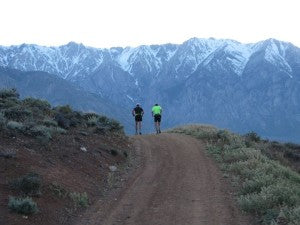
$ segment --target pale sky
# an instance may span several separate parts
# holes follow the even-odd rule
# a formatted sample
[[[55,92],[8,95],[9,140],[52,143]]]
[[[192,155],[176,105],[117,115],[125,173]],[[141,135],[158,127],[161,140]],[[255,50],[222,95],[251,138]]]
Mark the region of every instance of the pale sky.
[[[251,43],[271,38],[291,42],[300,48],[300,0],[295,0],[0,0],[0,46],[18,45],[24,43],[48,46],[57,46],[65,44],[71,41],[98,48],[120,47],[155,44],[172,43],[179,44],[193,37],[204,38],[211,37],[225,39],[233,39],[243,43]]]

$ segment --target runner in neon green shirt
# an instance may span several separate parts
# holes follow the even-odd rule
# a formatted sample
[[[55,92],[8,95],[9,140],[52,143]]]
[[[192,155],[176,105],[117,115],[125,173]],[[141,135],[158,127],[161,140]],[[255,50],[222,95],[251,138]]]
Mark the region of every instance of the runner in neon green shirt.
[[[155,104],[152,108],[152,115],[154,118],[154,123],[156,131],[157,134],[161,133],[160,127],[161,119],[162,110],[161,106],[160,106],[157,104]]]

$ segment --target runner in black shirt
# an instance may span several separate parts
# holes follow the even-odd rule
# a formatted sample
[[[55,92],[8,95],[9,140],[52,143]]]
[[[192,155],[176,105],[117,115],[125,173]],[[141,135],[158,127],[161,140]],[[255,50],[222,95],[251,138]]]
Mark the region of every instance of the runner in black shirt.
[[[132,109],[132,114],[135,118],[135,122],[136,134],[140,134],[141,136],[142,132],[141,134],[142,119],[144,112],[145,111],[141,108],[139,102],[133,110]]]

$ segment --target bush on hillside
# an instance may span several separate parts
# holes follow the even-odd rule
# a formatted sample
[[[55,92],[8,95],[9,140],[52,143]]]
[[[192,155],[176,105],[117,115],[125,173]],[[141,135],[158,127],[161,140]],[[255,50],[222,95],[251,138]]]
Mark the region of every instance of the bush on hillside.
[[[100,116],[98,114],[92,112],[86,113],[85,113],[81,116],[87,121],[91,118],[96,117],[94,118],[99,118]]]
[[[18,198],[10,196],[8,206],[11,211],[21,214],[28,215],[38,212],[37,204],[32,200],[33,199],[28,197],[24,198]]]
[[[2,129],[6,128],[7,119],[6,118],[3,112],[0,112],[0,128]]]
[[[99,116],[96,126],[96,132],[100,133],[113,132],[118,132],[123,133],[123,126],[117,121],[104,116]]]
[[[73,112],[73,111],[70,105],[64,105],[62,106],[58,106],[54,108],[54,110],[65,115],[72,114]]]
[[[61,128],[67,129],[71,127],[76,127],[85,124],[85,120],[83,114],[79,112],[75,111],[73,111],[69,105],[65,105],[67,106],[59,106],[54,108],[55,112],[55,120]]]
[[[33,119],[32,115],[33,115],[31,110],[29,110],[19,105],[5,109],[2,110],[2,111],[7,119],[16,121],[21,122],[23,122],[27,120],[31,120]]]
[[[42,121],[42,125],[43,125],[47,127],[57,127],[58,125],[57,121],[49,119],[45,119]]]
[[[22,123],[14,121],[9,121],[6,126],[7,126],[8,129],[20,132],[23,132],[25,128],[25,127]]]
[[[47,143],[52,137],[51,131],[48,127],[41,125],[37,125],[35,126],[29,130],[30,135],[37,138],[41,138],[45,140]]]
[[[81,193],[74,192],[69,194],[70,198],[72,199],[74,203],[76,208],[81,207],[86,208],[88,205],[89,204],[89,200],[86,192],[82,193]]]
[[[300,152],[300,144],[290,143],[285,143],[284,145],[288,148],[294,150],[299,150]]]
[[[6,108],[17,106],[19,103],[19,99],[18,101],[19,95],[15,89],[11,89],[7,90],[8,89],[2,89],[4,90],[0,90],[0,110],[3,109],[8,109]]]
[[[262,140],[261,139],[258,134],[252,131],[248,133],[243,136],[247,139],[246,140],[254,142],[258,142]]]
[[[16,89],[12,88],[13,89],[4,89],[0,90],[0,98],[4,99],[11,98],[19,98],[19,94]]]
[[[99,116],[93,115],[94,116],[89,116],[87,119],[87,126],[92,127],[96,126],[99,121]]]
[[[58,126],[59,126],[65,129],[69,129],[70,125],[70,120],[66,118],[63,114],[58,113],[57,115],[56,113],[55,120],[57,122]]]
[[[60,198],[64,198],[68,196],[68,191],[62,186],[56,183],[51,183],[49,187],[53,194],[58,197]]]
[[[75,111],[68,105],[54,107],[53,110],[47,101],[33,98],[27,98],[21,101],[18,94],[15,89],[11,90],[0,90],[0,128],[8,129],[14,136],[18,132],[27,135],[35,137],[44,143],[46,143],[51,140],[54,134],[63,134],[71,127],[82,127],[80,128],[94,127],[95,131],[102,134],[110,132],[124,133],[122,125],[117,121],[104,116],[100,116],[94,113],[83,113]]]
[[[24,107],[32,111],[36,119],[44,118],[47,114],[49,116],[51,113],[51,106],[47,101],[33,98],[30,97],[23,100],[22,103],[23,107]]]
[[[18,191],[22,192],[22,194],[31,195],[33,196],[41,194],[40,193],[41,185],[42,181],[40,175],[39,175],[35,173],[29,173],[12,181],[10,183],[11,188]]]

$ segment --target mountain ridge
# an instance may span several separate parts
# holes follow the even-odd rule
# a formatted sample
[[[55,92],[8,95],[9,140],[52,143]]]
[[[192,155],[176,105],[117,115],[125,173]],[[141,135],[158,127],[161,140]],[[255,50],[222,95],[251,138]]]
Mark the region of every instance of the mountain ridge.
[[[159,102],[164,106],[166,119],[165,126],[169,127],[184,123],[195,122],[211,123],[217,126],[225,125],[237,132],[245,132],[247,127],[259,132],[267,137],[271,137],[274,129],[279,130],[280,136],[290,130],[297,133],[300,129],[300,122],[298,118],[300,101],[299,85],[300,75],[300,49],[290,43],[271,39],[264,40],[256,43],[244,44],[237,41],[225,39],[210,39],[192,38],[180,44],[144,45],[136,47],[113,47],[109,49],[98,49],[71,42],[66,45],[50,48],[26,46],[26,45],[10,48],[0,48],[0,65],[26,71],[39,70],[54,74],[80,87],[86,91],[100,95],[108,101],[114,103],[126,111],[130,111],[137,101],[149,110],[154,103]],[[148,132],[152,130],[151,116],[145,118],[145,128]],[[251,120],[257,121],[256,126],[252,126]],[[249,113],[241,106],[247,106]],[[216,115],[223,115],[218,120]],[[281,115],[275,116],[279,110]],[[256,108],[261,110],[255,112]],[[268,119],[264,115],[269,115]]]

